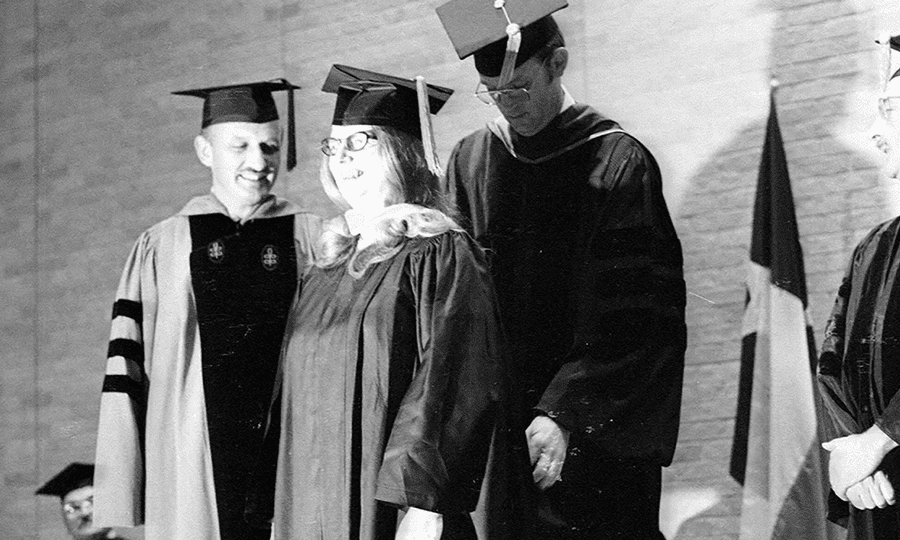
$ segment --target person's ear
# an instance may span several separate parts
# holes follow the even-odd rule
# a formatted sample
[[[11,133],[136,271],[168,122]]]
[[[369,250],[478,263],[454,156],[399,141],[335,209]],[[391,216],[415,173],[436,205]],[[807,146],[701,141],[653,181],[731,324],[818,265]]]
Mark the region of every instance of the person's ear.
[[[204,134],[198,134],[194,140],[194,148],[197,156],[200,162],[207,167],[212,167],[212,153],[211,144]]]
[[[554,50],[547,62],[548,67],[551,77],[555,79],[561,77],[565,72],[568,62],[568,50],[564,47],[559,47]]]

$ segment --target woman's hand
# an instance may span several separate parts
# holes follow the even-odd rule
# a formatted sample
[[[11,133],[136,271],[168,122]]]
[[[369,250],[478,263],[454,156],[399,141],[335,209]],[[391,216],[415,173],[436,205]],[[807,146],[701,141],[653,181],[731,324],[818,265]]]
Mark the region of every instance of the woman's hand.
[[[395,540],[439,540],[442,533],[443,523],[443,519],[441,514],[428,511],[417,508],[410,507],[401,521],[398,528],[395,536]]]

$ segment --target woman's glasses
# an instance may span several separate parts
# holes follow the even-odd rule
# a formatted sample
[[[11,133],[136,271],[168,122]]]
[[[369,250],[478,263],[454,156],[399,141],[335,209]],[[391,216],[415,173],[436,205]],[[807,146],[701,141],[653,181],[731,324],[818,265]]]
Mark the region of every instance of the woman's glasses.
[[[355,152],[364,149],[368,144],[370,140],[377,140],[376,134],[369,132],[362,131],[351,134],[344,140],[330,137],[321,140],[321,151],[327,156],[334,156],[340,153],[342,147],[344,147],[349,151]]]

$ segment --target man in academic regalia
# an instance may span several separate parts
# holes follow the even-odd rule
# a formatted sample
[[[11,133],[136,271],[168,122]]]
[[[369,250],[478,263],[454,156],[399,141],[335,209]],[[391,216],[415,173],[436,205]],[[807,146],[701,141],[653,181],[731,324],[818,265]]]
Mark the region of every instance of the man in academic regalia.
[[[825,429],[831,440],[822,445],[829,451],[829,474],[832,492],[829,502],[829,519],[847,527],[849,539],[900,539],[900,507],[896,503],[896,494],[900,486],[900,307],[900,291],[896,290],[900,260],[897,248],[900,241],[900,217],[876,226],[856,247],[838,292],[818,362],[819,385],[830,421]],[[891,50],[900,50],[900,36],[881,40],[885,51],[883,90],[878,102],[879,108],[871,133],[874,142],[886,155],[884,173],[890,178],[900,178],[900,70],[891,72],[890,64]]]
[[[461,59],[473,54],[481,85],[475,95],[498,108],[502,116],[457,143],[448,164],[448,185],[470,231],[489,252],[504,326],[507,333],[521,416],[521,428],[533,469],[529,471],[549,506],[539,511],[538,537],[555,539],[662,538],[658,525],[662,467],[672,461],[678,432],[686,335],[682,249],[663,198],[660,171],[651,153],[637,140],[589,106],[576,102],[560,81],[569,60],[563,37],[551,13],[566,6],[565,0],[453,0],[439,7],[437,12]]]
[[[109,540],[121,538],[116,532],[108,528],[97,528],[93,522],[93,480],[94,466],[86,463],[72,463],[57,474],[35,492],[36,495],[59,496],[63,520],[69,535],[75,540]]]
[[[271,193],[280,165],[281,131],[272,91],[295,89],[286,80],[180,92],[204,99],[202,131],[193,141],[198,160],[211,170],[211,193],[192,199],[180,212],[142,233],[127,261],[114,304],[106,377],[103,384],[96,456],[95,521],[104,526],[131,526],[144,522],[146,538],[156,540],[268,540],[270,531],[250,527],[243,519],[248,477],[257,457],[270,404],[287,314],[297,289],[299,269],[307,265],[320,220]],[[288,99],[288,167],[293,166],[292,98]]]

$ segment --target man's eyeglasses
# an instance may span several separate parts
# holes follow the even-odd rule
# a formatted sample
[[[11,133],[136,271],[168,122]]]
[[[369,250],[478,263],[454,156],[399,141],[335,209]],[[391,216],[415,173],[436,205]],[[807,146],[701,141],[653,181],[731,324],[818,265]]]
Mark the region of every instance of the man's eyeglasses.
[[[880,116],[886,120],[891,119],[891,114],[896,111],[900,110],[900,96],[883,96],[878,99],[879,112]]]
[[[349,151],[355,152],[364,149],[368,144],[370,140],[377,140],[376,134],[369,132],[362,131],[351,134],[344,140],[330,137],[321,140],[321,151],[327,156],[334,156],[340,153],[342,147],[344,147]]]
[[[510,88],[494,90],[489,90],[483,83],[479,82],[474,93],[479,100],[488,105],[496,105],[501,102],[527,101],[531,98],[527,88]]]
[[[90,497],[81,501],[70,502],[63,504],[63,510],[66,515],[73,515],[76,513],[85,513],[93,509],[93,497]]]

